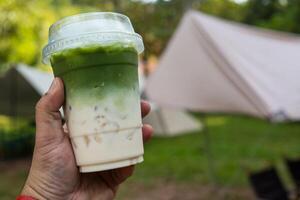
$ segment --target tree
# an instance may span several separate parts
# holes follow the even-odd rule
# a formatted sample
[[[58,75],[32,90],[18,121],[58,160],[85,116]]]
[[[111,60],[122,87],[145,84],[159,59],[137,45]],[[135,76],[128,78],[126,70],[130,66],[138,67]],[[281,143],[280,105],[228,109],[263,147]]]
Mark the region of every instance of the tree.
[[[81,12],[96,11],[117,11],[129,16],[136,31],[143,36],[145,47],[144,59],[147,60],[149,56],[153,55],[158,56],[162,53],[183,15],[190,8],[198,9],[206,13],[224,18],[249,24],[274,29],[300,33],[300,7],[299,0],[248,0],[248,3],[240,4],[236,3],[231,0],[159,0],[154,3],[145,3],[135,0],[128,1],[118,0],[45,0],[41,1],[37,0],[0,0],[0,67],[7,63],[14,62],[23,62],[30,65],[40,65],[41,49],[47,43],[48,29],[50,25],[60,18],[69,15]]]
[[[41,57],[41,49],[47,43],[48,30],[49,26],[59,18],[63,16],[74,13],[78,10],[73,7],[60,7],[59,9],[55,8],[51,5],[52,1],[48,0],[41,1],[35,0],[29,0],[25,1],[21,0],[4,0],[0,2],[0,66],[4,67],[6,63],[21,62],[31,65],[36,65],[40,63]],[[59,11],[64,10],[64,13]]]
[[[245,9],[245,5],[243,4],[238,4],[230,0],[204,0],[199,4],[198,8],[200,11],[213,15],[223,18],[235,21],[243,21],[245,17],[244,18]]]
[[[245,17],[243,21],[246,23],[255,25],[261,22],[267,21],[271,20],[271,19],[274,15],[275,14],[282,11],[281,5],[280,5],[278,0],[263,0],[265,1],[259,0],[249,0],[247,5],[247,9]]]
[[[300,24],[298,23],[300,20],[300,7],[299,0],[248,0],[247,3],[241,4],[237,4],[230,0],[203,0],[200,5],[199,10],[214,15],[227,19],[236,21],[256,26],[290,32],[300,33]]]
[[[268,28],[291,32],[300,33],[300,27],[299,23],[300,17],[300,5],[298,0],[270,0],[266,1],[253,0],[249,0],[247,7],[247,13],[244,22],[250,24]]]
[[[167,43],[174,32],[185,10],[184,7],[185,2],[181,0],[173,0],[171,1],[159,0],[155,3],[145,4],[146,3],[137,2],[125,5],[124,8],[124,13],[130,17],[135,27],[136,31],[140,33],[143,37],[145,45],[145,50],[144,57],[145,61],[151,55],[159,56],[167,45]]]

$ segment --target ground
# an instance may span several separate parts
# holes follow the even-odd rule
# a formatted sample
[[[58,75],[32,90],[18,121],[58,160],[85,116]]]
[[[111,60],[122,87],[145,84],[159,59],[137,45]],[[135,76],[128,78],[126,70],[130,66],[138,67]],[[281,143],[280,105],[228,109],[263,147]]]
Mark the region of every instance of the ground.
[[[216,186],[205,185],[194,183],[178,183],[175,181],[160,180],[158,179],[153,182],[156,184],[144,184],[131,178],[121,187],[116,200],[154,200],[152,199],[161,200],[205,200],[209,199],[213,200],[226,199],[234,200],[235,199],[254,199],[252,191],[245,187],[224,188]],[[0,194],[1,200],[9,200],[14,198],[20,191],[25,180],[30,164],[30,158],[25,158],[12,161],[0,162],[1,179],[0,184]]]
[[[300,158],[300,123],[278,124],[270,124],[264,121],[256,119],[244,117],[220,116],[208,116],[206,122],[208,126],[209,138],[211,149],[212,167],[208,167],[206,141],[203,132],[197,132],[171,138],[155,138],[145,146],[145,162],[137,166],[134,176],[129,179],[121,188],[117,198],[119,200],[146,200],[150,199],[165,200],[177,200],[181,199],[188,200],[211,199],[254,199],[253,194],[248,182],[247,176],[251,171],[255,171],[267,166],[272,165],[276,166],[284,182],[290,190],[292,184],[284,164],[284,157],[295,158]],[[0,162],[0,200],[12,199],[17,195],[25,180],[29,164],[29,159],[21,159],[23,160]]]
[[[248,199],[250,200],[255,199],[252,193],[252,191],[245,187],[233,187],[235,188],[222,187],[188,183],[180,183],[169,181],[157,181],[156,185],[149,186],[137,183],[133,181],[128,181],[122,188],[121,186],[120,192],[117,198],[119,200],[182,200],[216,200],[227,199],[233,200]]]

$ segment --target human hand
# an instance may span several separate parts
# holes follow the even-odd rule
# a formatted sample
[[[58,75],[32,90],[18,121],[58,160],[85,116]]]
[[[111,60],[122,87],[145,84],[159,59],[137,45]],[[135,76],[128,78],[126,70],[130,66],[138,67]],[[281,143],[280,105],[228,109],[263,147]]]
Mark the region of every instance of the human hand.
[[[132,166],[99,172],[81,174],[77,166],[71,144],[66,130],[63,128],[62,119],[59,109],[63,104],[64,100],[64,86],[61,79],[55,78],[49,90],[40,100],[36,106],[36,139],[32,163],[29,174],[21,195],[30,196],[39,199],[61,199],[65,200],[70,199],[90,200],[95,199],[114,199],[119,185],[132,175],[135,166]],[[148,141],[152,134],[152,128],[148,125],[143,125],[142,129],[144,142]],[[143,117],[149,113],[150,109],[150,105],[145,102],[141,102],[142,114]]]

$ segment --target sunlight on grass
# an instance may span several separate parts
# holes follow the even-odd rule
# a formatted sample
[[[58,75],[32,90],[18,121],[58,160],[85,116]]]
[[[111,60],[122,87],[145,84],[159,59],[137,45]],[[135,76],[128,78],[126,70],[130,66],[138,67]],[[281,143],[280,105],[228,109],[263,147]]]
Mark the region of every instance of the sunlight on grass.
[[[205,120],[206,124],[209,126],[222,126],[226,124],[227,122],[227,121],[226,117],[218,116],[214,116],[216,117],[210,117]]]
[[[29,121],[27,119],[21,118],[15,118],[9,117],[2,115],[0,115],[0,131],[9,132],[14,132],[18,130],[18,129],[27,128],[28,126]]]
[[[6,131],[10,130],[11,126],[11,119],[9,117],[2,115],[0,115],[0,128],[5,131]]]

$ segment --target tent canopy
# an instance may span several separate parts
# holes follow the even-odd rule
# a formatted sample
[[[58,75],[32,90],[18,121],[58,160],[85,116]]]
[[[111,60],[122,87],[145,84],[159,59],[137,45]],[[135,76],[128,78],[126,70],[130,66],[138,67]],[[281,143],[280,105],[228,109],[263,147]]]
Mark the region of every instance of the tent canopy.
[[[263,118],[271,118],[275,120],[300,120],[300,110],[300,37],[291,34],[272,31],[253,27],[223,20],[194,11],[190,11],[185,15],[162,57],[157,70],[152,74],[147,83],[146,92],[149,98],[161,105],[168,105],[173,107],[189,109],[194,111],[209,112],[240,113]]]
[[[185,111],[177,109],[172,109],[164,107],[158,107],[153,104],[151,106],[152,109],[150,113],[143,119],[143,123],[145,123],[149,124],[153,127],[155,135],[164,136],[173,136],[185,134],[193,132],[199,132],[202,128],[202,124],[197,120],[190,115]]]
[[[149,124],[153,127],[155,135],[164,136],[173,136],[185,134],[198,131],[198,132],[202,129],[202,125],[199,120],[197,120],[192,116],[184,110],[168,108],[169,107],[158,107],[155,103],[151,102],[151,112],[143,119],[143,123]],[[139,83],[140,91],[142,99],[148,100],[148,97],[144,94],[145,85],[147,85],[147,80],[143,74],[139,70]]]
[[[43,72],[37,69],[32,68],[22,64],[20,64],[13,67],[0,77],[0,91],[1,89],[0,98],[0,114],[5,115],[12,116],[16,117],[17,116],[21,117],[34,118],[35,110],[35,105],[39,99],[41,95],[45,93],[51,84],[53,77],[52,73]]]

